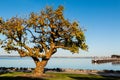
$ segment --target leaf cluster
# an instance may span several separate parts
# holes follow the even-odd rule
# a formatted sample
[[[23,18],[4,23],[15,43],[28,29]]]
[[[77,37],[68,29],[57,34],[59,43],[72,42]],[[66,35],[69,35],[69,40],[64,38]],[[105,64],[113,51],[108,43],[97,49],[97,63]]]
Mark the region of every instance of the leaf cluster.
[[[24,19],[17,17],[12,17],[11,19],[4,21],[1,17],[0,20],[0,33],[5,36],[5,40],[1,40],[1,44],[4,49],[8,51],[15,50],[13,51],[18,51],[18,53],[22,56],[33,56],[40,57],[49,53],[54,54],[57,50],[57,48],[60,48],[68,50],[74,53],[78,53],[80,49],[87,50],[88,48],[85,42],[85,39],[84,32],[80,27],[78,23],[79,22],[73,21],[75,22],[70,22],[69,20],[65,19],[63,12],[64,11],[64,7],[63,6],[59,6],[55,11],[52,7],[47,6],[45,10],[43,10],[39,13],[35,13],[33,11],[29,16],[28,18]],[[30,45],[31,42],[32,46],[28,46]],[[43,53],[45,54],[42,54]]]

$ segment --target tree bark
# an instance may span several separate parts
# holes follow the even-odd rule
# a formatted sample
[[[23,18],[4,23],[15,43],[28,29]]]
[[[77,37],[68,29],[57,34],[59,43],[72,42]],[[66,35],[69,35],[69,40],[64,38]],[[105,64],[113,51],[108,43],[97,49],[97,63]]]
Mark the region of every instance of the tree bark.
[[[53,54],[54,48],[51,48],[49,52],[46,53],[46,57],[42,58],[41,62],[39,59],[40,58],[34,57],[31,58],[34,60],[34,61],[36,65],[36,67],[33,73],[34,73],[35,76],[43,75],[44,71],[44,67],[45,67],[47,63],[50,58],[54,53]],[[55,46],[50,45],[53,47]]]
[[[37,58],[36,57],[32,57],[32,58],[34,61],[36,65],[36,67],[34,71],[33,72],[34,75],[36,76],[40,76],[44,74],[44,68],[46,65],[48,61],[48,59],[42,59],[42,61],[41,61]]]

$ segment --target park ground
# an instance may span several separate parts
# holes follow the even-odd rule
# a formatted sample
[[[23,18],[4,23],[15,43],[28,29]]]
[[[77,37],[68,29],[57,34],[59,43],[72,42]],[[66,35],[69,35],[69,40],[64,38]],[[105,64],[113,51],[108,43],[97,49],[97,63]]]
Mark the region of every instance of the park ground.
[[[120,77],[107,76],[92,74],[82,74],[68,73],[53,72],[48,72],[44,75],[39,77],[28,76],[32,73],[18,72],[10,72],[8,73],[0,74],[0,80],[120,80]]]

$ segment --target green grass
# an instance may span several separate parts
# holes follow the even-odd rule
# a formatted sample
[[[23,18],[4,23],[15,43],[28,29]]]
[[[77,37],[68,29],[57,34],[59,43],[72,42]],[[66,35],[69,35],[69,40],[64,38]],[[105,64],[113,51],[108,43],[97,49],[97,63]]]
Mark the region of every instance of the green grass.
[[[47,73],[48,76],[46,77],[40,77],[42,78],[38,77],[40,78],[30,77],[21,76],[19,75],[30,74],[30,73],[15,72],[14,72],[12,73],[10,73],[0,74],[0,80],[120,80],[120,78],[116,77],[107,77],[95,75],[85,74],[74,74],[60,73]]]
[[[1,74],[0,77],[8,77],[6,76],[13,77],[18,76],[24,74],[23,72],[13,72],[9,73]]]

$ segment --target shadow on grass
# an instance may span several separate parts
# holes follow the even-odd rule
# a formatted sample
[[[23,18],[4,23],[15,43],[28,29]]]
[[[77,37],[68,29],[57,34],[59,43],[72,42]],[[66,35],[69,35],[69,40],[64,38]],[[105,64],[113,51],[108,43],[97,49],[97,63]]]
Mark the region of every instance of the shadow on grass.
[[[37,78],[27,77],[0,77],[0,80],[47,80],[42,78]]]
[[[99,73],[99,75],[90,74],[89,73],[87,77],[87,75],[79,76],[68,76],[74,80],[120,80],[120,77],[118,76],[112,76],[108,75],[110,76],[106,75],[108,76],[104,75],[100,75],[104,73]]]
[[[87,75],[90,76],[91,75],[93,77],[86,77],[88,76],[84,77],[83,76],[81,77],[82,76],[77,77],[76,75],[76,77],[70,76],[69,77],[75,80],[120,80],[120,77],[107,76],[101,76],[100,74],[101,78],[99,78],[92,74]]]
[[[88,74],[88,76],[83,77],[85,76],[68,76],[71,78],[77,80],[120,80],[120,71],[106,70],[104,72],[100,72],[96,73],[99,75],[97,76],[101,76],[101,77],[97,77],[96,75],[92,74]],[[89,78],[89,76],[90,76],[90,77]]]
[[[95,78],[83,77],[69,77],[72,78],[74,80],[120,80],[120,78]]]

